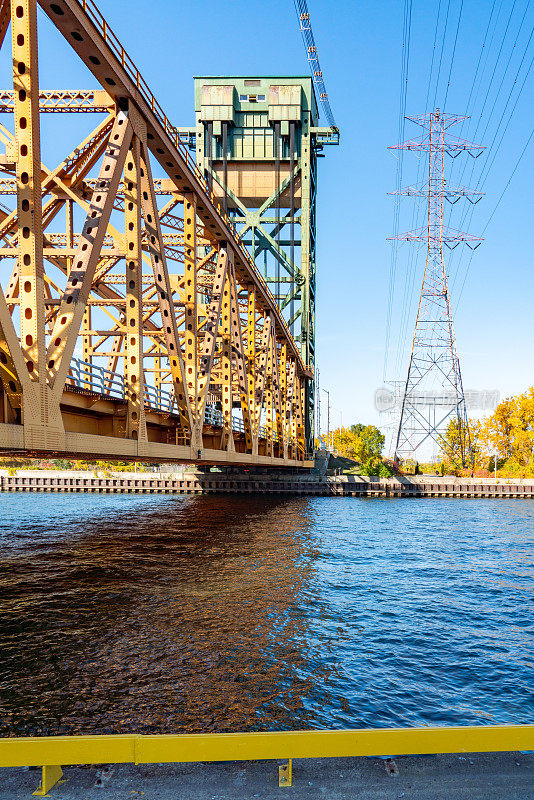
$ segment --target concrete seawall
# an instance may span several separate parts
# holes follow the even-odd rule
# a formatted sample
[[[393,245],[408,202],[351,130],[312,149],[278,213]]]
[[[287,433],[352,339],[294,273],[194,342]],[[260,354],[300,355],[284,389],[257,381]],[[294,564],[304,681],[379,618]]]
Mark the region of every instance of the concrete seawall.
[[[89,472],[28,470],[18,470],[15,475],[0,474],[0,491],[15,492],[173,493],[185,494],[238,493],[255,493],[321,496],[396,497],[513,498],[534,498],[534,479],[488,479],[422,476],[398,479],[394,478],[385,479],[351,476],[321,477],[313,474],[299,475],[264,473],[260,474],[220,473],[125,473],[97,474]]]

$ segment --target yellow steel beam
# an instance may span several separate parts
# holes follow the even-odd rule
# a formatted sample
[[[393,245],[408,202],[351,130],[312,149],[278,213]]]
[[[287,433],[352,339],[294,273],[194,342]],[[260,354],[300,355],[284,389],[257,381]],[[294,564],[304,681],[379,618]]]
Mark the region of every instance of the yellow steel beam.
[[[100,251],[111,213],[117,186],[122,173],[132,135],[132,129],[127,117],[123,112],[119,112],[112,129],[99,175],[99,185],[93,194],[90,206],[78,244],[74,263],[70,271],[47,353],[48,368],[50,373],[50,380],[58,397],[62,392],[89,294],[94,273],[96,269]]]
[[[125,264],[126,274],[126,324],[124,374],[128,406],[126,436],[144,442],[147,437],[143,398],[144,394],[142,316],[143,307],[142,286],[141,212],[140,191],[140,140],[134,134],[124,168],[125,200],[125,240],[127,255]]]
[[[280,358],[280,363],[278,364],[276,353],[276,343],[272,343],[272,370],[274,389],[274,396],[279,448],[279,457],[287,458],[287,438],[284,414],[286,390],[286,382],[287,349],[284,342],[281,347]]]
[[[10,0],[0,0],[0,48],[2,44],[6,35],[10,20]]]
[[[221,398],[223,422],[221,436],[221,449],[235,450],[232,427],[232,365],[230,312],[231,296],[230,284],[231,280],[230,271],[227,267],[223,292],[221,312],[221,331],[222,347],[220,364],[221,382]],[[232,257],[232,251],[228,251],[228,262]]]
[[[152,735],[101,735],[4,738],[0,739],[0,767],[75,765],[93,763],[166,763],[232,761],[267,759],[378,756],[472,752],[509,752],[534,749],[534,725],[504,725],[496,726],[434,727],[387,729],[369,729],[213,734]]]
[[[219,328],[221,312],[223,293],[226,282],[228,259],[226,248],[221,248],[212,287],[211,301],[207,311],[205,327],[205,333],[200,361],[198,389],[199,393],[199,406],[197,413],[200,422],[204,419],[208,390],[213,367]]]
[[[270,315],[267,315],[264,320],[260,344],[259,364],[255,373],[254,407],[255,409],[254,432],[257,439],[260,424],[261,410],[264,400],[264,391],[267,369],[267,362],[270,354],[271,336],[272,327]]]
[[[237,296],[236,282],[234,269],[233,256],[230,265],[230,272],[231,276],[230,285],[230,304],[231,336],[232,348],[236,363],[236,367],[240,400],[245,433],[247,451],[252,452],[253,447],[251,418],[249,400],[249,394],[247,378],[247,369],[243,344],[241,326]]]
[[[196,197],[192,194],[185,196],[184,203],[184,275],[185,297],[185,351],[184,355],[185,369],[185,375],[184,379],[185,389],[189,396],[191,411],[194,422],[192,444],[197,449],[202,449],[201,431],[198,426],[202,424],[198,417],[198,410],[201,399],[198,395],[198,303],[197,280],[197,248],[196,225]]]
[[[258,442],[258,433],[256,429],[256,416],[255,393],[256,371],[256,310],[255,287],[251,283],[247,288],[248,305],[247,306],[247,347],[246,351],[247,363],[248,389],[248,394],[250,406],[250,414],[252,422],[253,452],[257,452]]]
[[[140,170],[141,204],[149,245],[149,250],[155,285],[157,289],[165,341],[173,378],[174,390],[184,436],[190,437],[192,425],[192,417],[188,391],[186,385],[185,370],[178,331],[178,325],[172,301],[172,290],[166,260],[158,209],[155,197],[148,150],[143,140],[141,149]]]
[[[17,248],[21,284],[20,335],[22,349],[31,380],[43,384],[45,368],[45,349],[43,246],[43,228],[41,195],[40,142],[38,100],[38,69],[36,41],[37,21],[37,10],[33,0],[21,0],[21,4],[12,3],[11,10],[15,124],[15,133],[17,148],[17,214],[19,229]],[[46,420],[40,419],[42,425]]]

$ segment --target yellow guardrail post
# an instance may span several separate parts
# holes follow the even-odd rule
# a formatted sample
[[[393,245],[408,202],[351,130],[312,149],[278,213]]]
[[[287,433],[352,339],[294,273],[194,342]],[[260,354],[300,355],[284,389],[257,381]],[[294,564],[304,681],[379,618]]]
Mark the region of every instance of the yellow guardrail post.
[[[292,759],[290,758],[286,764],[279,766],[279,787],[292,787]]]
[[[62,768],[56,765],[42,766],[42,773],[41,782],[37,790],[33,792],[33,795],[38,796],[46,796],[49,791],[60,781],[63,775]]]

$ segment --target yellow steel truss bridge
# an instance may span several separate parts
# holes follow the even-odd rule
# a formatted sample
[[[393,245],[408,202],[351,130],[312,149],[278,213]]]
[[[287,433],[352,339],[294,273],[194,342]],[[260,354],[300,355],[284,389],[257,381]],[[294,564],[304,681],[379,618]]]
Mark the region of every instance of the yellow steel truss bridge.
[[[0,90],[0,113],[12,115],[14,132],[0,124],[1,168],[0,243],[0,453],[47,455],[294,467],[310,466],[305,426],[306,388],[314,373],[292,335],[278,303],[240,239],[235,226],[140,73],[92,0],[12,0],[0,0],[0,44],[12,47],[13,89]],[[38,82],[37,4],[99,83],[99,90],[41,90]],[[40,127],[43,113],[99,113],[98,125],[58,164],[46,163]]]

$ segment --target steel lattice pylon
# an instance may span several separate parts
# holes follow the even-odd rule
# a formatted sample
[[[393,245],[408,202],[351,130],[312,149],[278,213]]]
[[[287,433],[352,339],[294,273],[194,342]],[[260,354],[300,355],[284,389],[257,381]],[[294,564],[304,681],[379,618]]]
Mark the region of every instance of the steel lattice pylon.
[[[428,153],[428,182],[419,188],[408,187],[392,194],[427,198],[427,223],[425,227],[396,236],[391,240],[427,242],[427,251],[425,268],[407,377],[404,387],[395,450],[395,460],[410,457],[429,439],[437,443],[447,423],[454,418],[458,422],[460,457],[464,466],[472,463],[472,447],[460,366],[456,345],[443,249],[444,245],[452,249],[462,242],[474,249],[481,243],[481,239],[444,226],[444,201],[455,202],[461,195],[474,203],[480,199],[481,193],[447,185],[445,178],[445,154],[455,156],[465,151],[476,158],[484,148],[449,135],[447,129],[467,117],[445,114],[438,109],[430,114],[407,118],[424,128],[426,133],[419,139],[412,139],[390,148]],[[435,391],[436,381],[440,391]]]

